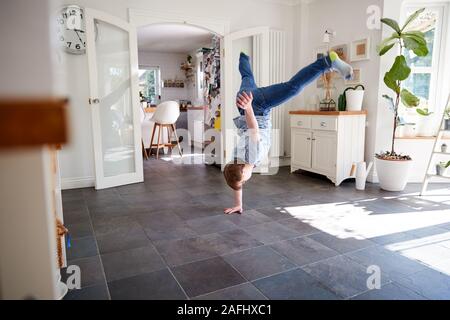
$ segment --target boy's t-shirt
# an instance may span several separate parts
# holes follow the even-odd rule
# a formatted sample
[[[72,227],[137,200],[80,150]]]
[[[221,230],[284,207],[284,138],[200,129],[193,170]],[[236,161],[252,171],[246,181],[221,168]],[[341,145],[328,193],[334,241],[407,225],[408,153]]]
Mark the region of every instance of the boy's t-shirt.
[[[246,122],[245,115],[240,116],[233,119],[233,120],[238,130],[239,139],[237,145],[234,150],[234,159],[238,161],[238,162],[250,164],[257,166],[268,156],[271,142],[271,125],[270,116],[255,116],[258,124],[259,132],[259,140],[254,142],[252,138]]]

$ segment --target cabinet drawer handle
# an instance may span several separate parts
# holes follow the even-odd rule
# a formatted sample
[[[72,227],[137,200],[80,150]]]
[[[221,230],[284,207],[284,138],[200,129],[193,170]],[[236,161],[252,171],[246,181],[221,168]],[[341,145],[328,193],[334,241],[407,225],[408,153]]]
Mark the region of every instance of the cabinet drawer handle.
[[[307,140],[311,140],[311,138],[307,138]]]
[[[298,121],[297,124],[298,126],[302,126],[303,124],[303,122],[302,121]]]
[[[314,138],[310,140],[314,141],[317,139]]]
[[[321,127],[326,127],[326,122],[322,121],[320,124]]]

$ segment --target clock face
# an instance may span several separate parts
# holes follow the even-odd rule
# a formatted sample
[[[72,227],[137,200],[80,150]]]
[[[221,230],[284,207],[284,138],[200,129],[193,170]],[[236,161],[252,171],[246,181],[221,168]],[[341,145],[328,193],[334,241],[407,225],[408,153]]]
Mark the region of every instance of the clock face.
[[[58,42],[68,53],[77,54],[84,54],[86,51],[86,30],[85,26],[84,13],[83,9],[78,6],[73,5],[62,8],[60,11],[57,18],[57,28]]]

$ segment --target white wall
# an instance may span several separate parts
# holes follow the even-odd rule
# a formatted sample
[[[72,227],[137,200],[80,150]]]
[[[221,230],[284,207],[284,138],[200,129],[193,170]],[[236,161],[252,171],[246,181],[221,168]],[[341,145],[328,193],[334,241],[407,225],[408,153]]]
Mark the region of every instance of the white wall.
[[[161,79],[163,81],[168,79],[173,80],[175,79],[180,80],[186,80],[185,72],[180,67],[181,63],[185,62],[188,54],[172,53],[165,53],[153,52],[139,51],[138,56],[139,64],[146,66],[160,67]],[[161,97],[162,101],[172,100],[176,101],[190,99],[192,95],[185,84],[184,88],[162,88],[161,93]]]
[[[154,0],[59,0],[64,4],[75,4],[100,10],[126,20],[128,19],[128,8],[136,8],[175,13],[183,15],[215,19],[228,20],[230,24],[230,32],[252,27],[265,25],[278,29],[286,31],[287,41],[287,56],[286,73],[289,77],[292,73],[292,56],[294,13],[294,7],[290,5],[280,5],[269,1],[247,0],[230,0],[226,1],[196,0],[189,1],[181,0],[162,1]],[[90,116],[87,65],[86,56],[71,56],[63,57],[67,62],[66,72],[69,78],[69,83],[72,105],[71,115],[72,135],[71,143],[61,153],[61,170],[63,187],[69,187],[93,185],[94,169]]]
[[[368,126],[366,130],[366,139],[365,158],[372,159],[375,148],[375,140],[376,132],[375,128],[378,99],[378,90],[379,58],[376,52],[376,44],[380,42],[381,36],[381,30],[369,30],[366,25],[367,17],[366,11],[368,6],[373,5],[383,6],[383,0],[316,0],[309,4],[300,4],[296,9],[296,33],[294,49],[298,69],[314,61],[316,48],[323,45],[323,35],[326,29],[336,30],[336,34],[329,46],[347,44],[349,49],[351,41],[370,37],[372,44],[370,53],[371,59],[367,61],[356,62],[352,63],[353,67],[362,69],[362,83],[366,89],[363,108],[368,111]],[[320,93],[314,82],[296,99],[291,104],[290,109],[305,109],[309,96]],[[338,94],[342,93],[344,86],[343,80],[337,80],[336,85]],[[290,150],[289,144],[286,149]]]
[[[52,210],[50,181],[51,177],[49,153],[43,146],[24,149],[0,149],[0,299],[56,299],[56,277],[57,273],[56,262],[55,216]],[[50,0],[35,1],[31,0],[0,1],[0,97],[22,98],[26,96],[47,98],[54,95],[54,76],[52,60],[55,49],[51,44],[55,42],[50,37],[50,21],[55,21],[48,15],[52,4]]]

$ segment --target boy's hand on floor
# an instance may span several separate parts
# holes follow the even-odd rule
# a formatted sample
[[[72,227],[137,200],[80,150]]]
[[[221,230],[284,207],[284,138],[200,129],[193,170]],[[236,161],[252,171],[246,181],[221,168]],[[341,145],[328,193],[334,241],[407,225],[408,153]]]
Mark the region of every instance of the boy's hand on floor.
[[[244,110],[247,110],[252,108],[252,104],[253,96],[251,92],[248,94],[245,92],[244,92],[237,97],[237,101],[236,103],[238,107]]]
[[[236,213],[241,214],[242,212],[242,207],[240,206],[234,206],[236,207],[228,208],[224,209],[224,213],[227,214],[231,214]]]

